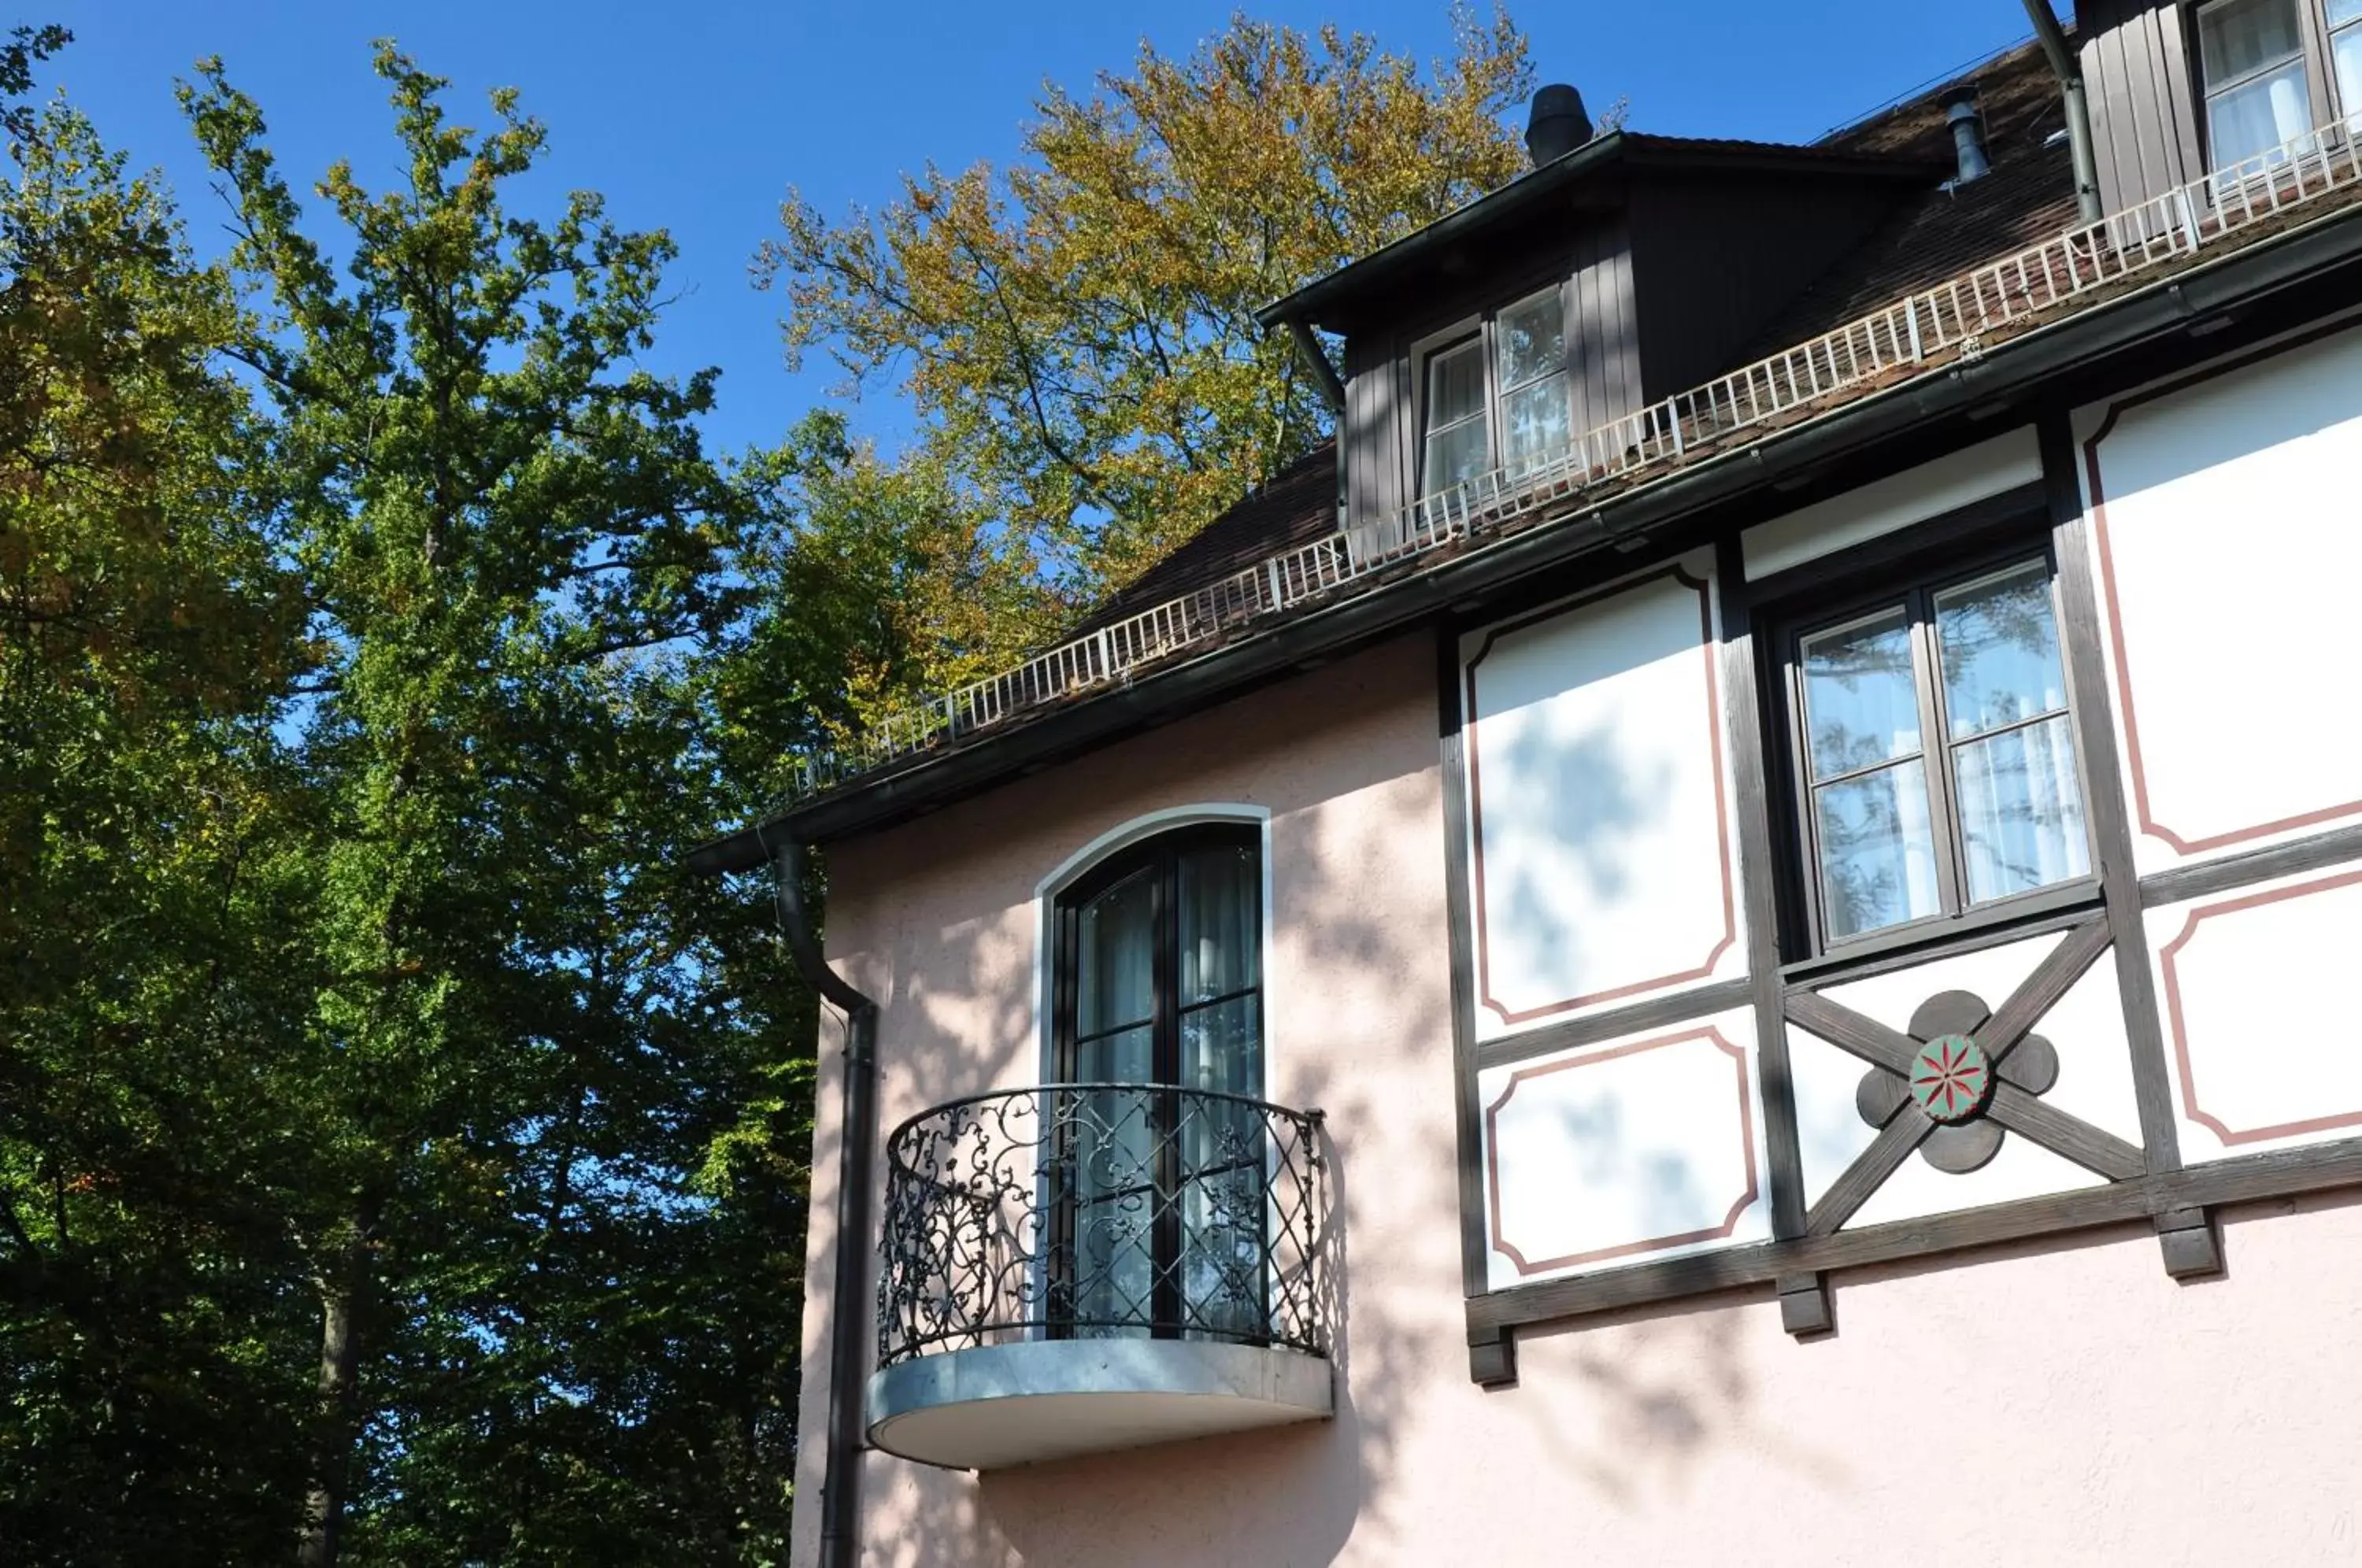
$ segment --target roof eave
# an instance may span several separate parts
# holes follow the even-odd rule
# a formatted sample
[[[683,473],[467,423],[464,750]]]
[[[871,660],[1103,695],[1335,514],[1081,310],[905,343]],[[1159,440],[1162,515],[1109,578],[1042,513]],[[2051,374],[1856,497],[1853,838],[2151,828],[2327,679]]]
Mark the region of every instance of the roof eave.
[[[1481,196],[1468,204],[1259,309],[1255,319],[1267,332],[1296,320],[1317,326],[1323,313],[1473,237],[1621,165],[1689,172],[1764,173],[1855,178],[1901,184],[1926,182],[1940,177],[1944,165],[1887,154],[1863,154],[1772,144],[1702,143],[1689,139],[1612,131]]]
[[[1667,525],[1710,506],[1875,442],[2026,392],[2045,380],[2106,354],[2120,353],[2362,259],[2362,208],[2346,208],[1993,347],[1979,360],[1960,362],[1846,404],[1799,425],[1622,492],[1595,507],[1477,547],[1384,586],[1289,620],[1014,726],[912,760],[809,800],[690,853],[689,868],[705,874],[753,869],[767,861],[767,842],[828,843],[940,807],[1401,630],[1456,603],[1483,596],[1617,540]]]

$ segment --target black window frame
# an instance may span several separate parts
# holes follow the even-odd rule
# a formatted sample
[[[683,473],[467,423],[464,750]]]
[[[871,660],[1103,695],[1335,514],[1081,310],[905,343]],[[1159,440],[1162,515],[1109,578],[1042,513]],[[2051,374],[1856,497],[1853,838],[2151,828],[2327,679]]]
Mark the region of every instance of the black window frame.
[[[1261,1001],[1269,980],[1263,972],[1261,945],[1267,932],[1269,915],[1263,891],[1264,850],[1259,825],[1244,822],[1210,822],[1187,824],[1160,832],[1108,857],[1057,893],[1053,925],[1053,1061],[1057,1082],[1074,1082],[1081,1039],[1078,1025],[1079,918],[1083,909],[1104,891],[1145,869],[1153,870],[1152,921],[1155,948],[1152,958],[1151,1084],[1179,1088],[1181,1021],[1187,1014],[1253,994],[1258,998],[1258,1025],[1267,1042],[1269,1020]],[[1253,854],[1256,871],[1256,984],[1198,1001],[1184,1002],[1179,999],[1178,872],[1183,856],[1194,849],[1218,846],[1247,849]],[[1100,1031],[1092,1039],[1140,1026],[1135,1022]]]
[[[1959,518],[1919,523],[1894,537],[1796,569],[1785,589],[1772,582],[1757,616],[1768,630],[1764,689],[1772,765],[1774,843],[1783,846],[1778,871],[1783,955],[1791,971],[1812,970],[1935,944],[2101,902],[2102,872],[2084,718],[2070,678],[2072,627],[2064,611],[2056,549],[2047,515],[2019,513],[1962,531]],[[1982,735],[1956,740],[1948,734],[1933,616],[1937,596],[2037,560],[2046,571],[2062,668],[2065,706],[2033,723],[2063,714],[2073,748],[2085,844],[2086,871],[2078,877],[1980,902],[1967,897],[1966,853],[1951,756]],[[1936,840],[1938,910],[1931,915],[1831,939],[1823,904],[1804,687],[1803,646],[1806,638],[1899,603],[1906,608],[1922,734],[1919,756]]]
[[[1101,893],[1145,870],[1152,872],[1152,992],[1150,1088],[1175,1091],[1156,1098],[1155,1206],[1151,1237],[1152,1332],[1157,1338],[1179,1338],[1186,1311],[1181,1292],[1182,1225],[1179,1196],[1187,1179],[1180,1168],[1174,1131],[1180,1123],[1181,1024],[1188,1014],[1252,995],[1255,997],[1258,1052],[1265,1075],[1250,1098],[1261,1100],[1267,1090],[1268,977],[1264,961],[1271,918],[1265,886],[1265,847],[1260,823],[1215,820],[1167,828],[1107,856],[1057,892],[1052,904],[1052,1068],[1057,1086],[1087,1081],[1078,1077],[1080,915]],[[1180,999],[1179,868],[1191,851],[1212,847],[1244,848],[1254,856],[1254,984],[1189,1003]],[[1050,1235],[1048,1332],[1055,1339],[1072,1334],[1076,1200],[1069,1196],[1054,1203]],[[1092,1040],[1138,1028],[1137,1021],[1100,1030]]]

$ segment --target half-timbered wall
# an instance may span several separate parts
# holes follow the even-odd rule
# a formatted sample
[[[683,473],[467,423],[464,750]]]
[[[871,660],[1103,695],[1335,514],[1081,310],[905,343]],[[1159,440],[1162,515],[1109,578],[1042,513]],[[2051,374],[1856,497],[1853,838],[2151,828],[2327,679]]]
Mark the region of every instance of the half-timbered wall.
[[[2348,327],[2269,353],[2246,355],[2129,392],[2076,416],[2080,469],[2101,597],[2102,645],[2123,757],[2123,804],[2149,907],[2147,917],[2182,1153],[2191,1162],[2345,1138],[2362,1131],[2362,1039],[2345,1021],[2351,955],[2362,935],[2362,869],[2306,850],[2362,826],[2362,728],[2356,724],[2353,584],[2362,580],[2362,328]],[[2256,884],[2240,869],[2276,856],[2321,861],[2298,874]]]
[[[1460,635],[1447,701],[1447,780],[1459,788],[1468,1105],[1481,1138],[1464,1221],[1484,1260],[1469,1311],[1473,1370],[1485,1382],[1518,1375],[1504,1333],[1520,1323],[1772,1278],[1797,1332],[1827,1328],[1826,1267],[2127,1214],[2154,1220],[2169,1272],[2186,1276],[2220,1266],[2207,1206],[2221,1195],[2347,1180],[2362,1141],[2362,1038],[2344,1016],[2350,955],[2362,942],[2362,733],[2350,717],[2352,583],[2362,580],[2362,326],[2287,337],[2012,430],[1750,526],[1734,539]],[[1821,947],[1805,929],[1807,871],[1776,631],[1827,603],[1880,602],[1891,582],[2047,558],[2090,870],[1849,949]],[[1972,1035],[1991,1093],[1965,1122],[1909,1096],[1932,1048]]]
[[[1770,1213],[1753,1020],[1726,995],[1748,972],[1724,713],[1715,560],[1704,553],[1471,633],[1462,638],[1461,671],[1475,1034],[1493,1053],[1481,1076],[1487,1279],[1496,1285],[1770,1235]],[[1665,1028],[1616,1026],[1637,1008],[1695,1014]]]

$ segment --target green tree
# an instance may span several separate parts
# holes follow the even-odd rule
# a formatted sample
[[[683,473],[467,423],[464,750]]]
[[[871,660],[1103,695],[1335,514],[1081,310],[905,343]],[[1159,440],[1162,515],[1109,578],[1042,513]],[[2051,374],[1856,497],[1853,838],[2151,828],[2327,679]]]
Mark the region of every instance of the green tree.
[[[407,179],[371,192],[339,162],[318,187],[346,252],[340,279],[267,147],[261,112],[209,63],[182,101],[236,215],[235,270],[255,288],[260,325],[241,353],[277,413],[270,456],[322,657],[290,739],[305,833],[283,849],[287,879],[313,892],[294,916],[307,999],[270,1081],[303,1178],[279,1194],[314,1306],[316,1365],[300,1562],[762,1561],[784,1534],[800,1252],[797,1155],[813,1016],[766,951],[762,899],[688,880],[684,851],[741,811],[701,733],[708,657],[728,644],[756,591],[738,564],[763,516],[698,439],[712,374],[673,382],[632,368],[657,325],[670,241],[614,227],[587,192],[545,220],[507,204],[542,151],[545,131],[502,92],[482,134],[447,120],[441,81],[381,45]]]
[[[288,1253],[260,1178],[279,1132],[247,1089],[266,1057],[276,893],[255,866],[272,815],[270,723],[276,699],[303,663],[301,604],[280,558],[273,499],[252,485],[253,412],[222,357],[243,329],[226,279],[192,260],[164,192],[127,170],[70,107],[23,104],[36,61],[65,40],[53,29],[19,29],[0,57],[13,172],[0,197],[0,1559],[28,1563],[201,1562],[281,1551],[294,1522],[292,1450],[268,1438],[301,1410],[277,1274]]]
[[[1529,90],[1525,40],[1506,17],[1454,11],[1456,53],[1427,72],[1363,35],[1326,27],[1314,36],[1242,17],[1184,60],[1142,46],[1131,75],[1104,74],[1087,97],[1047,89],[1017,165],[908,176],[901,195],[874,215],[857,208],[833,222],[791,192],[758,271],[785,293],[788,353],[830,351],[856,384],[898,371],[944,461],[1078,595],[1124,580],[1321,438],[1329,415],[1286,340],[1265,338],[1253,313],[1302,283],[1447,213],[1518,172],[1524,157],[1500,116]]]

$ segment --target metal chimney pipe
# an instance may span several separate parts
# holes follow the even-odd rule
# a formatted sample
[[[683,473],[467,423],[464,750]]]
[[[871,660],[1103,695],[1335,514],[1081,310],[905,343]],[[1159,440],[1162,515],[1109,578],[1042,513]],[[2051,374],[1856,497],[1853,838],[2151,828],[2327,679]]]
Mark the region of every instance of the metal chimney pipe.
[[[1594,127],[1578,90],[1570,84],[1555,83],[1540,86],[1531,101],[1525,139],[1533,166],[1539,168],[1585,145],[1594,138]]]
[[[1966,90],[1950,97],[1946,105],[1947,119],[1954,137],[1957,160],[1955,185],[1965,184],[1983,177],[1992,171],[1977,98],[1973,90]]]

